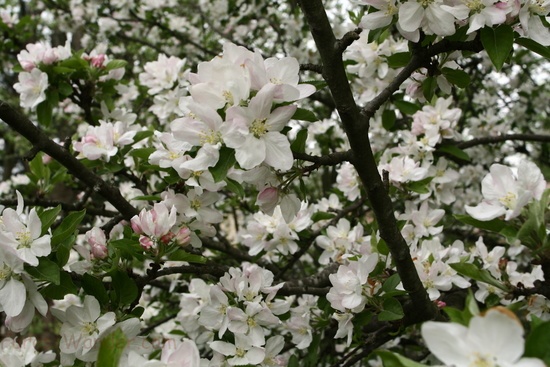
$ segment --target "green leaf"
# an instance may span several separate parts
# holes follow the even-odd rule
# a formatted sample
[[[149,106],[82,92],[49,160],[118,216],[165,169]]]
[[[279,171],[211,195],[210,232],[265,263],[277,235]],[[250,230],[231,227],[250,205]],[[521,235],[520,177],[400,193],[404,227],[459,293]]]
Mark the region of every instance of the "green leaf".
[[[128,342],[127,338],[120,328],[118,328],[102,340],[99,348],[96,367],[117,367],[122,354]]]
[[[136,133],[133,140],[134,140],[134,143],[138,142],[151,136],[155,133],[154,132],[149,130],[144,130],[146,131],[140,131]]]
[[[506,227],[506,222],[498,219],[494,219],[489,221],[480,221],[473,218],[468,215],[454,214],[454,218],[466,224],[468,224],[478,228],[494,232],[499,232]]]
[[[38,105],[36,110],[37,114],[37,119],[40,125],[47,127],[50,125],[52,119],[53,107],[49,100],[47,99],[39,104]]]
[[[92,295],[98,300],[100,304],[105,305],[109,303],[109,297],[106,289],[101,280],[87,273],[86,272],[83,276],[81,284],[83,289],[88,295]]]
[[[398,354],[387,350],[376,350],[374,353],[382,359],[383,365],[385,367],[425,367],[426,365],[416,362]]]
[[[514,34],[511,26],[504,24],[494,28],[487,26],[481,29],[481,42],[493,64],[498,71],[500,71],[513,48],[514,38]]]
[[[429,193],[430,191],[428,187],[430,183],[433,179],[433,177],[429,177],[418,181],[411,181],[407,183],[407,188],[411,191],[418,193],[423,194]]]
[[[121,270],[115,270],[110,273],[112,278],[113,286],[116,293],[116,298],[119,305],[129,305],[137,298],[138,294],[138,289],[136,284],[133,279],[131,279],[127,273]]]
[[[527,38],[519,38],[515,40],[516,43],[548,59],[550,59],[550,47],[544,46],[537,42],[531,39]]]
[[[317,222],[323,220],[328,220],[333,218],[337,215],[335,213],[323,212],[316,212],[311,216],[311,220],[314,222]]]
[[[502,283],[493,277],[488,271],[483,269],[479,269],[476,265],[469,263],[453,263],[448,265],[460,274],[468,277],[474,280],[483,282],[494,286],[506,292],[510,291],[510,289]]]
[[[287,367],[300,367],[299,359],[298,358],[296,354],[292,354],[294,355],[291,355],[288,361],[288,363]]]
[[[182,249],[169,254],[168,259],[174,261],[183,261],[191,263],[197,263],[202,264],[206,263],[207,259],[203,256],[190,253],[187,252]]]
[[[291,119],[312,122],[320,121],[319,120],[315,114],[311,111],[306,109],[301,108],[297,108],[294,114]]]
[[[434,94],[435,90],[437,87],[437,83],[436,78],[432,77],[433,76],[428,76],[422,83],[422,88],[423,96],[427,99],[425,100],[431,101]]]
[[[53,299],[63,299],[65,295],[70,294],[78,294],[79,290],[74,284],[72,280],[70,275],[65,271],[61,271],[59,275],[60,277],[60,281],[59,285],[53,284],[53,283],[47,286],[40,291],[45,297]]]
[[[311,343],[308,348],[308,353],[305,359],[305,363],[304,365],[308,367],[317,367],[318,365],[319,353],[319,349],[321,338],[320,334],[316,332],[313,336],[313,339]]]
[[[447,68],[443,68],[441,71],[442,73],[449,82],[459,87],[459,88],[463,88],[467,87],[470,83],[470,75],[462,70]]]
[[[386,280],[383,284],[381,288],[383,292],[387,293],[394,290],[399,284],[401,282],[400,277],[398,273],[396,273],[387,278]]]
[[[75,69],[67,67],[61,66],[54,66],[52,69],[55,73],[60,74],[69,74],[75,71]],[[65,84],[67,84],[66,82]],[[72,91],[72,88],[71,89]]]
[[[32,276],[37,280],[41,280],[48,281],[56,285],[60,285],[60,269],[58,265],[54,262],[45,257],[40,257],[38,266],[34,266],[25,265],[25,270]]]
[[[396,118],[395,111],[393,110],[387,109],[383,111],[382,118],[382,124],[384,128],[388,131],[392,131],[395,125]]]
[[[64,240],[70,237],[76,231],[77,227],[85,216],[86,210],[84,209],[77,212],[71,212],[54,231],[51,242],[52,247],[54,248],[58,245]]]
[[[67,97],[73,93],[73,89],[71,85],[69,83],[61,81],[58,85],[58,90],[61,96]]]
[[[143,148],[135,149],[131,150],[129,154],[131,156],[137,157],[143,159],[148,159],[151,154],[157,150],[153,147],[146,147],[148,148]]]
[[[77,233],[75,232],[65,239],[58,245],[56,249],[55,254],[57,260],[57,264],[62,267],[68,262],[70,255],[70,251],[73,245],[76,241]]]
[[[304,153],[305,151],[306,142],[307,138],[307,129],[302,129],[297,133],[296,138],[292,144],[291,145],[291,150],[294,152],[300,153]]]
[[[219,155],[219,159],[217,163],[214,167],[209,168],[209,172],[210,171],[213,177],[215,182],[219,182],[225,179],[230,168],[233,167],[236,162],[235,156],[235,152],[233,149],[226,147],[221,147]]]
[[[446,153],[451,155],[464,161],[470,161],[470,158],[468,154],[456,146],[454,145],[443,144],[445,145],[440,145],[437,147],[437,151]]]
[[[123,68],[127,65],[127,61],[123,60],[112,60],[106,65],[105,70],[107,72],[115,69],[122,68]]]
[[[160,201],[162,200],[160,196],[156,195],[142,195],[134,197],[130,200],[147,201]]]
[[[393,103],[399,110],[400,111],[405,115],[412,115],[421,109],[418,105],[407,101],[399,100],[395,100],[397,101],[393,101]]]
[[[225,180],[227,189],[228,189],[235,194],[240,197],[244,197],[245,196],[245,192],[243,187],[240,183],[236,181],[226,177]]]
[[[527,337],[526,340],[524,357],[540,358],[547,364],[545,365],[550,365],[550,348],[547,347],[550,345],[550,321],[547,321],[536,326]]]
[[[412,54],[409,52],[399,52],[401,53],[396,53],[389,56],[386,59],[389,67],[394,69],[406,66],[409,62],[411,58]]]
[[[463,325],[467,327],[472,317],[481,314],[472,291],[469,288],[467,297],[466,297],[464,309],[462,310],[452,307],[444,307],[443,310],[449,317],[452,322],[458,323]]]
[[[378,316],[378,321],[393,321],[403,319],[404,315],[403,309],[400,303],[394,298],[386,298],[383,303],[383,310]]]
[[[39,215],[42,225],[41,236],[45,235],[48,231],[57,218],[61,210],[61,205],[58,205],[57,207],[45,210]]]

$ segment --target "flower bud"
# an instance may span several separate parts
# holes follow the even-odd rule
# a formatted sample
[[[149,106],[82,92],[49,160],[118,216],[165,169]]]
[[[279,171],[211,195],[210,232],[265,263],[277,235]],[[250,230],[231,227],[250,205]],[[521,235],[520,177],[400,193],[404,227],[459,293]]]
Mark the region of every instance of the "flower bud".
[[[273,215],[274,210],[278,203],[279,199],[279,190],[274,187],[266,187],[257,195],[256,203],[260,208],[263,212],[269,215]]]

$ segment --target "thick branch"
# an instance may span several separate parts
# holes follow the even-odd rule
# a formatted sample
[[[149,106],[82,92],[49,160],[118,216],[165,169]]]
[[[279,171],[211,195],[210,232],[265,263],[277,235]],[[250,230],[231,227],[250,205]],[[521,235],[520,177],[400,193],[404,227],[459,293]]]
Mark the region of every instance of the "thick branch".
[[[91,187],[108,201],[127,219],[129,219],[138,213],[138,210],[129,203],[120,193],[118,188],[107,183],[101,178],[95,174],[86,167],[68,151],[50,139],[26,117],[1,100],[0,103],[0,119],[7,123],[9,126],[23,136],[33,144],[34,148],[46,153],[55,159],[61,164],[66,167],[71,174]]]
[[[352,157],[352,151],[351,150],[343,152],[337,152],[329,154],[322,156],[313,156],[303,153],[293,152],[294,158],[304,161],[311,162],[319,166],[332,166],[337,165],[346,161],[350,161]]]
[[[413,262],[406,242],[400,232],[394,214],[392,202],[381,179],[371,147],[368,135],[368,120],[393,92],[392,88],[383,95],[378,97],[377,102],[371,103],[367,113],[362,114],[355,102],[347,77],[338,44],[333,33],[321,0],[300,0],[301,7],[319,51],[323,64],[323,75],[331,92],[336,105],[353,153],[353,163],[366,190],[378,223],[381,236],[386,242],[389,248],[405,289],[410,294],[411,304],[406,310],[406,323],[414,323],[435,318],[437,311],[430,299],[420,280]],[[423,60],[413,56],[414,62],[408,69],[410,74],[422,64]],[[401,72],[401,78],[394,82],[394,89],[398,87],[408,76]]]

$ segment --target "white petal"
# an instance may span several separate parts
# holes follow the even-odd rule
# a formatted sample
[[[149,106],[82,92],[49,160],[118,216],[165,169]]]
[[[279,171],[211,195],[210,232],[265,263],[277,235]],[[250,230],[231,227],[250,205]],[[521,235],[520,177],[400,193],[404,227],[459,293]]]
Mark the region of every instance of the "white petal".
[[[293,162],[293,157],[292,152],[290,148],[290,144],[287,138],[283,135],[277,132],[268,132],[265,136],[266,139],[265,144],[266,155],[265,158],[265,162],[276,169],[280,170],[285,171],[289,170],[292,166]]]
[[[463,340],[467,333],[467,328],[462,325],[452,323],[434,322],[429,321],[423,324],[421,328],[421,333],[430,351],[440,360],[447,365],[467,366],[469,363],[469,350]]]
[[[23,309],[26,299],[26,291],[25,287],[23,283],[11,277],[4,285],[0,291],[0,303],[2,306],[4,311],[8,317],[13,317],[19,315]]]
[[[466,205],[465,209],[468,214],[475,219],[482,221],[488,221],[496,218],[506,213],[506,209],[503,206],[490,204],[490,203],[483,202],[478,205],[474,207]]]

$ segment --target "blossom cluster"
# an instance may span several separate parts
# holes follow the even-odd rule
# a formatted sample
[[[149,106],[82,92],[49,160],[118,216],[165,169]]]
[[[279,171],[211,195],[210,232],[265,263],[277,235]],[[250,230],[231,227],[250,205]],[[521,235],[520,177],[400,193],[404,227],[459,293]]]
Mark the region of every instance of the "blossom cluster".
[[[416,43],[420,38],[420,30],[429,35],[448,36],[455,34],[457,26],[468,25],[467,34],[474,32],[485,26],[491,27],[506,23],[514,24],[518,32],[527,37],[546,46],[550,45],[550,31],[544,25],[542,19],[548,15],[550,8],[550,3],[537,0],[530,0],[506,2],[496,0],[478,1],[465,1],[453,2],[442,0],[437,0],[426,2],[414,0],[403,1],[387,0],[360,0],[361,4],[368,5],[377,10],[364,15],[361,21],[361,26],[367,29],[376,29],[390,25],[397,16],[397,28],[402,36]]]

